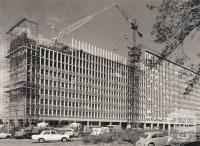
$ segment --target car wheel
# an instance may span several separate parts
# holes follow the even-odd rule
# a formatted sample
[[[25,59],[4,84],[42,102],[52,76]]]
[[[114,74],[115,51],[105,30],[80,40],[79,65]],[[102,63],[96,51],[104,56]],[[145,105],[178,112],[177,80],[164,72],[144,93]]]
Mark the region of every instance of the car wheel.
[[[147,146],[155,146],[155,144],[153,143],[151,143]]]
[[[43,137],[42,139],[41,137],[39,140],[40,143],[43,143],[44,141]]]
[[[26,139],[28,137],[25,135],[21,138]]]
[[[67,138],[64,137],[60,140],[63,142],[67,142]]]
[[[10,139],[11,137],[8,135],[7,134],[6,139]]]
[[[173,144],[176,144],[171,140],[169,143],[170,146]]]

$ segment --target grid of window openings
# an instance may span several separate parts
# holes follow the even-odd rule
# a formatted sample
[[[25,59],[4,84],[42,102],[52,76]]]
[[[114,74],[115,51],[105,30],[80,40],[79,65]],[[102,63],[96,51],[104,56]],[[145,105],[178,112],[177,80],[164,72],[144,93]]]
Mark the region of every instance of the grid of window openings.
[[[103,57],[99,55],[99,56],[93,54],[87,53],[82,50],[77,50],[73,48],[70,55],[66,53],[55,50],[49,48],[41,47],[40,50],[40,92],[40,108],[39,112],[40,116],[47,117],[75,118],[90,119],[99,119],[122,120],[126,120],[132,118],[132,114],[130,114],[130,107],[127,107],[128,103],[127,99],[128,97],[127,90],[128,92],[127,81],[127,65],[119,62],[110,60]]]
[[[187,82],[195,76],[196,74],[190,70],[165,59],[159,66],[158,64],[156,68],[151,69],[144,64],[141,65],[141,70],[142,70],[140,78],[141,78],[140,91],[140,96],[139,120],[145,122],[167,122],[169,114],[181,110],[192,111],[192,113],[195,113],[199,123],[200,121],[200,107],[199,109],[200,101],[200,84],[195,85],[192,92],[188,95],[184,95],[185,89],[187,86]],[[145,55],[145,60],[153,59],[157,59],[158,56],[146,50]],[[180,75],[182,71],[185,74]]]

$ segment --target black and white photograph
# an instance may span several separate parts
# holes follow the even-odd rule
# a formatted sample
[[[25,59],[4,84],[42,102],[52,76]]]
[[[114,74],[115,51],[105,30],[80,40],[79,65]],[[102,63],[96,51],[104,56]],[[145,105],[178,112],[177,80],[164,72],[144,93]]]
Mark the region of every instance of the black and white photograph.
[[[200,0],[0,0],[0,146],[200,146]]]

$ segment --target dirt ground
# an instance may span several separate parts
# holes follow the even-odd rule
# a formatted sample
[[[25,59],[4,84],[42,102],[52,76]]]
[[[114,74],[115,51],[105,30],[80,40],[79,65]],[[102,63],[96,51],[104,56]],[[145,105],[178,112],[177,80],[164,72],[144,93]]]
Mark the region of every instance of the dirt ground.
[[[0,139],[0,146],[133,146],[133,144],[127,143],[117,143],[113,142],[115,143],[105,144],[86,144],[80,141],[82,140],[79,139],[73,140],[69,142],[64,143],[62,142],[56,142],[40,143],[33,143],[33,141],[29,139]]]

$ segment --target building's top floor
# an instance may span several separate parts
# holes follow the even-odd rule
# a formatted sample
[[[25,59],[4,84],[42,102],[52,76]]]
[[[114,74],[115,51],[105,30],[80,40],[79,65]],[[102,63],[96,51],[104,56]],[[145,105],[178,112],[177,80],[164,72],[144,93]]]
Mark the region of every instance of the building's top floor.
[[[109,51],[105,49],[100,48],[87,43],[72,39],[72,41],[71,45],[69,45],[67,49],[72,52],[72,54],[75,52],[84,52],[94,56],[96,56],[112,61],[125,65],[127,65],[127,58],[116,53]],[[40,47],[56,51],[59,51],[63,53],[63,50],[60,50],[50,46],[51,45],[40,45]],[[69,54],[71,54],[68,51],[66,52]]]

